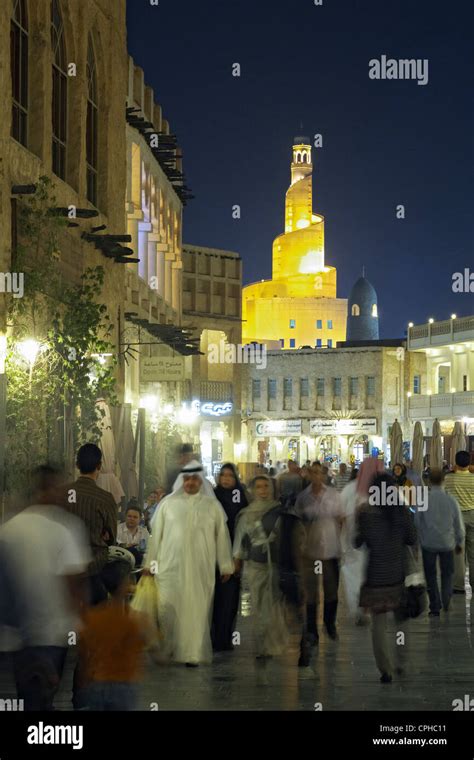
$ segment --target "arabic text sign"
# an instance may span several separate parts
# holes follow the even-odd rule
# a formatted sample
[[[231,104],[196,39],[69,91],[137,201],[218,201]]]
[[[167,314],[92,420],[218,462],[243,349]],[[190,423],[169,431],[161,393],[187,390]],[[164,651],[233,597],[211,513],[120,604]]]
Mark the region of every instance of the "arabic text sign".
[[[376,418],[367,418],[363,419],[340,419],[336,420],[326,419],[316,419],[310,420],[310,435],[341,435],[364,434],[376,434],[377,430],[377,422]]]
[[[262,422],[257,422],[255,427],[256,435],[262,437],[276,435],[282,436],[291,435],[301,435],[302,429],[302,422],[300,418],[299,420],[270,420]]]
[[[233,402],[200,402],[200,412],[202,415],[218,417],[227,415],[233,412]]]
[[[184,380],[184,361],[182,357],[153,357],[149,358],[144,358],[140,360],[140,378],[141,382],[155,382],[178,381]]]

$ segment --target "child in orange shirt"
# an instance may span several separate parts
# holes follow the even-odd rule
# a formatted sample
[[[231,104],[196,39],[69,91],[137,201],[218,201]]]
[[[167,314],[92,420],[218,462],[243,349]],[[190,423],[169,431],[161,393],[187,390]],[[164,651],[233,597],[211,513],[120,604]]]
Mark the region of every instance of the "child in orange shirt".
[[[111,594],[111,599],[87,610],[83,619],[83,626],[79,643],[80,669],[79,681],[81,685],[80,703],[90,710],[98,710],[111,711],[136,709],[137,699],[137,686],[141,673],[141,661],[145,647],[152,642],[153,634],[151,623],[147,616],[130,609],[126,601],[130,588],[130,563],[121,561],[115,563],[106,584]]]

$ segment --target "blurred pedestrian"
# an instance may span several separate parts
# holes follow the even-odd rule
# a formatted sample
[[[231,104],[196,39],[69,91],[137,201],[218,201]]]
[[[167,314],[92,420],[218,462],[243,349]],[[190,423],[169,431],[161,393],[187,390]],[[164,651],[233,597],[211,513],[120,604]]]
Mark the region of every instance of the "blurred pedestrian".
[[[470,455],[468,451],[458,451],[455,456],[455,472],[446,475],[444,483],[445,491],[455,498],[460,507],[465,527],[465,546],[462,552],[455,555],[455,565],[454,588],[455,593],[465,593],[465,563],[469,568],[469,582],[474,592],[474,475],[470,471]]]
[[[422,552],[424,569],[430,601],[430,615],[439,616],[442,603],[444,611],[448,612],[453,588],[454,562],[454,552],[461,554],[465,535],[465,530],[459,505],[453,497],[442,489],[444,474],[443,470],[432,470],[430,474],[429,483],[428,503],[423,511],[418,509],[415,514],[415,520]],[[440,568],[441,580],[441,596],[440,596],[437,578],[437,569],[438,559]]]
[[[78,631],[80,612],[84,596],[83,581],[91,556],[84,526],[80,520],[67,513],[59,506],[59,471],[45,464],[35,470],[32,477],[34,491],[32,504],[6,523],[0,530],[0,551],[3,567],[10,581],[9,587],[13,590],[10,633],[15,637],[10,646],[15,649],[13,659],[18,698],[24,700],[24,710],[53,711],[53,701],[60,682],[70,636]]]
[[[341,554],[340,534],[344,516],[340,497],[336,490],[323,483],[323,467],[319,464],[313,464],[310,469],[311,485],[300,494],[294,508],[295,514],[302,518],[306,531],[306,541],[304,561],[305,589],[307,604],[307,633],[312,643],[318,643],[317,615],[320,595],[319,580],[322,571],[324,595],[324,623],[328,635],[333,641],[337,639],[336,619],[338,603],[339,561]]]
[[[289,504],[289,505],[294,504],[297,497],[301,492],[303,488],[303,480],[300,474],[298,464],[294,461],[290,459],[288,461],[288,470],[280,474],[277,479],[277,494],[279,497],[282,505]]]
[[[266,476],[257,476],[252,485],[253,499],[248,507],[241,512],[237,519],[233,551],[236,568],[239,572],[243,565],[245,577],[250,591],[251,611],[255,635],[256,655],[258,674],[264,684],[266,679],[265,671],[267,658],[283,654],[289,641],[289,631],[285,615],[285,599],[280,583],[279,553],[282,545],[282,510],[279,501],[274,498],[270,479]]]
[[[334,478],[334,484],[336,489],[340,494],[345,487],[349,482],[351,478],[351,473],[348,469],[346,463],[340,463],[339,468],[338,474]]]
[[[118,523],[118,508],[112,495],[97,486],[96,481],[101,470],[102,458],[101,450],[95,444],[87,443],[79,448],[76,463],[81,475],[76,481],[66,487],[62,496],[62,505],[68,511],[83,521],[89,534],[89,541],[92,554],[92,560],[87,572],[89,583],[89,599],[91,604],[99,603],[107,598],[107,590],[102,579],[101,574],[108,561],[108,546],[115,543]]]
[[[384,489],[397,486],[395,480],[389,473],[378,473],[368,487],[373,488],[380,498],[373,498],[374,493],[371,489],[371,500],[360,507],[357,513],[355,547],[367,547],[369,553],[366,580],[361,590],[360,606],[370,611],[372,616],[372,640],[375,659],[381,675],[381,683],[391,683],[394,671],[393,657],[387,636],[387,613],[393,613],[399,630],[405,635],[405,619],[401,611],[404,587],[406,560],[406,547],[416,545],[417,536],[412,514],[402,501],[392,505],[392,500],[383,498]],[[402,658],[406,650],[406,643],[404,638],[403,645],[395,646],[397,657],[396,672],[401,672]]]
[[[223,584],[217,571],[214,600],[212,626],[212,641],[214,651],[227,651],[233,649],[232,637],[239,604],[240,590],[240,577],[237,573],[232,575],[227,583]],[[216,497],[222,506],[227,516],[227,526],[231,543],[234,541],[236,517],[242,509],[246,508],[248,504],[248,498],[245,490],[239,479],[235,465],[231,463],[225,463],[221,468],[214,491]]]
[[[161,501],[164,497],[166,492],[163,488],[158,487],[148,495],[144,512],[144,524],[148,531],[150,531],[150,527],[155,513],[159,506]]]
[[[142,656],[146,646],[153,642],[153,629],[151,623],[144,614],[131,610],[127,603],[127,598],[130,592],[130,566],[128,562],[120,561],[108,580],[111,596],[109,600],[89,609],[84,616],[79,642],[78,683],[80,687],[78,694],[78,701],[83,708],[95,711],[129,711],[137,708],[137,685],[142,672]]]
[[[168,469],[166,481],[166,491],[169,495],[173,492],[174,485],[182,470],[190,461],[196,459],[196,455],[194,453],[192,444],[185,443],[177,446],[174,455],[174,464]]]

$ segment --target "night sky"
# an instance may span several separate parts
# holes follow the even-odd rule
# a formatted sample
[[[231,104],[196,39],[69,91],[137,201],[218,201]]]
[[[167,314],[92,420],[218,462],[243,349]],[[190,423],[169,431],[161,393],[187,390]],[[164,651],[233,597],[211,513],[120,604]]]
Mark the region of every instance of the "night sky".
[[[346,297],[365,264],[366,274],[378,292],[381,337],[402,337],[408,321],[416,322],[474,314],[474,295],[452,293],[452,274],[470,267],[474,274],[473,225],[472,0],[326,0],[318,7],[310,0],[160,0],[156,8],[147,0],[128,0],[128,45],[130,54],[141,67],[182,147],[187,181],[196,196],[185,209],[183,242],[238,251],[243,259],[244,283],[270,277],[272,240],[284,230],[284,198],[290,179],[291,146],[294,135],[323,135],[323,149],[313,149],[313,211],[324,215],[326,264],[338,267],[338,297]],[[429,60],[429,82],[425,87],[412,80],[369,80],[369,60],[384,55],[395,59],[412,58]],[[396,205],[405,204],[406,219],[396,219]],[[242,219],[232,219],[232,205],[241,205]],[[241,78],[232,77],[232,63],[241,63]]]

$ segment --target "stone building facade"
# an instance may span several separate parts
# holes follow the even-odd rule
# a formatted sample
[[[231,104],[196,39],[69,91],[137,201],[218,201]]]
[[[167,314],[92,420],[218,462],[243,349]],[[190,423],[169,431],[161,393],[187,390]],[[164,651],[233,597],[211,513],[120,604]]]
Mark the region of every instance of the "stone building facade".
[[[265,372],[250,364],[244,386],[242,439],[247,447],[244,459],[251,461],[283,460],[290,457],[300,461],[329,458],[337,461],[360,461],[376,449],[389,459],[389,437],[391,425],[397,418],[402,426],[405,441],[410,441],[411,431],[408,415],[407,392],[415,374],[424,372],[425,362],[422,356],[407,353],[402,341],[375,341],[366,345],[356,346],[343,345],[334,349],[283,351],[268,351],[267,356],[267,368]]]
[[[3,96],[0,136],[0,272],[9,272],[11,266],[12,244],[18,206],[23,196],[17,186],[35,185],[42,175],[52,179],[57,206],[92,212],[94,217],[72,219],[77,226],[65,229],[60,238],[61,269],[66,282],[75,283],[86,268],[101,264],[106,272],[102,299],[114,324],[111,339],[118,348],[120,311],[125,295],[125,268],[112,257],[105,257],[92,241],[83,239],[82,233],[92,233],[92,227],[103,227],[108,234],[126,234],[125,211],[126,153],[124,119],[127,79],[125,0],[5,0],[6,7],[0,15],[0,86]],[[0,296],[0,332],[5,332],[6,296]],[[119,394],[123,388],[123,365],[119,365],[117,372]]]
[[[444,458],[451,463],[455,452],[451,452],[451,441],[456,421],[462,425],[468,449],[474,461],[474,316],[457,317],[453,315],[449,320],[432,321],[421,325],[408,325],[407,346],[410,353],[426,357],[426,372],[415,376],[408,392],[409,415],[412,422],[421,421],[426,441],[426,452],[428,454],[434,419],[439,419],[443,438]]]
[[[184,244],[183,249],[183,324],[192,327],[194,335],[199,337],[201,355],[192,357],[192,371],[191,394],[193,400],[199,400],[201,413],[200,434],[201,455],[209,475],[213,475],[222,461],[234,460],[238,455],[235,444],[239,445],[241,418],[241,375],[242,365],[239,360],[242,337],[241,304],[242,282],[242,260],[236,252],[206,247]]]

